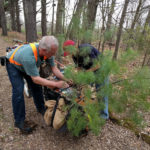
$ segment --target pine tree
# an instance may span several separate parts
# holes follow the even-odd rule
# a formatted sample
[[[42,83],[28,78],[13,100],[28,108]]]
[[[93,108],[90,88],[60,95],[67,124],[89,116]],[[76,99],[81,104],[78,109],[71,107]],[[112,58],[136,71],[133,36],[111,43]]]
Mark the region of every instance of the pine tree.
[[[101,117],[100,113],[104,108],[103,100],[102,100],[105,95],[109,95],[109,106],[110,110],[120,115],[129,120],[138,127],[142,127],[143,123],[143,118],[142,114],[145,112],[150,110],[150,104],[147,100],[150,92],[150,78],[149,80],[150,72],[147,67],[142,68],[136,67],[131,72],[127,72],[126,64],[127,64],[140,56],[138,54],[136,51],[129,50],[122,54],[117,62],[112,60],[112,53],[106,53],[100,56],[98,60],[93,64],[101,66],[99,70],[96,74],[92,72],[87,72],[84,70],[76,70],[75,66],[69,66],[65,71],[65,75],[68,79],[72,79],[75,85],[75,86],[72,98],[71,97],[72,108],[70,111],[70,115],[67,122],[68,128],[73,135],[79,136],[83,129],[87,128],[95,134],[98,135],[100,132],[101,127],[105,124],[105,120]],[[111,80],[109,84],[104,84],[104,80],[108,77],[111,77]],[[102,84],[102,87],[98,90],[94,89],[95,85],[93,84]]]

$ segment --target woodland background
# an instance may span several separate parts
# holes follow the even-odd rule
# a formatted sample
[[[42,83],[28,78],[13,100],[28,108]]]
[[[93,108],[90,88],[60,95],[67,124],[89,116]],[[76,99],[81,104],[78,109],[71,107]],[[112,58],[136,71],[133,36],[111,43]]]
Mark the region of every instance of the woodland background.
[[[150,72],[149,68],[150,62],[150,11],[150,4],[149,0],[68,0],[0,0],[0,26],[2,35],[0,40],[1,44],[1,54],[5,56],[5,51],[6,45],[12,45],[16,39],[21,40],[24,42],[32,42],[39,41],[40,38],[45,35],[54,35],[58,38],[60,46],[56,59],[61,61],[62,47],[62,43],[67,39],[74,40],[77,44],[86,43],[91,43],[105,56],[99,63],[102,69],[102,76],[110,75],[110,83],[109,87],[105,87],[99,94],[102,95],[107,91],[109,96],[110,122],[108,121],[104,127],[104,132],[99,137],[107,135],[107,126],[109,128],[112,122],[121,126],[125,127],[134,132],[137,137],[149,144],[150,144],[150,120],[149,116],[150,106],[150,99],[149,95],[150,91],[150,79],[149,81]],[[8,109],[3,101],[5,93],[8,96],[9,101],[11,101],[10,91],[7,82],[6,86],[4,81],[7,77],[6,72],[2,69],[1,95],[0,113],[1,113],[0,117],[2,129],[9,126],[5,123],[9,124],[10,132],[8,133],[7,129],[3,131],[0,129],[1,134],[0,139],[2,142],[3,148],[9,139],[13,143],[17,138],[16,132],[13,128],[13,123],[8,123],[12,117],[8,112],[12,110],[4,111]],[[76,83],[84,83],[89,84],[90,81],[85,81],[84,78],[91,79],[93,74],[82,74],[82,72],[77,75],[71,69],[67,71],[69,79],[72,76],[76,76]],[[132,149],[131,143],[126,147],[123,143],[124,139],[121,143],[121,149]],[[30,107],[28,117],[32,120],[29,116],[33,113],[38,114]],[[28,150],[32,145],[26,137],[24,143],[29,142]],[[35,148],[39,143],[33,137],[29,137],[36,143]],[[38,128],[39,133],[44,139],[44,133]],[[115,138],[112,138],[110,143],[117,143]],[[100,132],[97,128],[93,128],[96,134]],[[38,116],[36,120],[36,124],[40,124]],[[100,142],[97,137],[96,142],[96,146]],[[147,145],[142,148],[145,149],[149,149]],[[94,149],[99,149],[99,147],[92,146]],[[88,142],[89,135],[84,142]],[[59,145],[58,149],[60,149],[64,146]],[[48,129],[45,126],[44,128],[48,133]],[[127,140],[132,141],[132,136]],[[114,130],[119,127],[116,126],[112,129]],[[117,150],[117,144],[113,147]],[[53,141],[51,136],[47,137]],[[39,137],[38,141],[43,141]],[[47,146],[49,141],[43,143],[45,143]],[[89,145],[88,145],[89,149],[93,148]],[[7,147],[11,150],[11,145]],[[106,146],[106,150],[111,147]],[[104,142],[102,145],[109,144]],[[19,137],[23,140],[25,137]],[[138,145],[137,147],[133,149],[139,149]],[[52,136],[56,136],[53,132]],[[14,145],[15,149],[18,145]],[[44,145],[42,149],[46,149]],[[118,140],[120,135],[119,134],[117,138]],[[55,143],[51,145],[58,145]],[[8,115],[9,119],[5,116]],[[105,145],[101,148],[104,149]],[[101,128],[103,125],[99,125]],[[74,142],[72,139],[72,145]],[[5,92],[6,90],[10,92]],[[88,98],[89,93],[87,93]]]

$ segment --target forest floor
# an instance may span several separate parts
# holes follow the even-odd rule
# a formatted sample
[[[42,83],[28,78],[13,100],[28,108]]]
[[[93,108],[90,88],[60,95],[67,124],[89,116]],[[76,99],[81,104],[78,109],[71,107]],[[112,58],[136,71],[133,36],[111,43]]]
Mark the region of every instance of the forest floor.
[[[0,150],[150,150],[150,145],[146,144],[139,136],[139,138],[131,131],[125,128],[112,123],[110,120],[108,120],[98,136],[96,136],[91,133],[84,137],[76,138],[71,136],[69,133],[65,134],[59,133],[50,127],[46,126],[44,122],[43,117],[37,112],[33,102],[32,98],[25,98],[26,110],[26,119],[37,124],[37,128],[32,134],[28,135],[24,135],[20,133],[18,129],[14,127],[13,115],[12,111],[11,100],[11,87],[5,67],[0,66]],[[11,33],[8,37],[0,37],[0,56],[5,55],[5,50],[7,46],[12,46],[12,39],[15,38],[22,40],[24,40],[24,36],[20,34],[15,33]]]

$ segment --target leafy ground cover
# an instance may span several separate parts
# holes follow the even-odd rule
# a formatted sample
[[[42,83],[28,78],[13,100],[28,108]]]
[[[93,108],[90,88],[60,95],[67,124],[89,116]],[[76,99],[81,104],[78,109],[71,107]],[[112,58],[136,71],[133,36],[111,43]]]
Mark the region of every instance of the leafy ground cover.
[[[150,145],[143,141],[140,136],[138,137],[130,130],[126,128],[113,123],[109,119],[103,127],[100,134],[97,136],[93,135],[91,132],[85,137],[76,138],[71,136],[71,134],[67,133],[65,134],[59,133],[55,131],[51,128],[45,125],[43,118],[36,110],[32,100],[32,98],[25,98],[26,108],[26,117],[29,122],[32,122],[37,125],[36,129],[32,134],[27,136],[19,133],[18,129],[14,128],[13,121],[12,109],[11,104],[11,87],[5,68],[0,66],[0,149],[3,150],[43,150],[48,150],[46,149],[53,150],[79,150],[77,149],[86,150],[84,149],[93,150],[102,150],[115,149],[122,150],[126,149],[131,150],[146,150],[150,149]],[[9,38],[5,37],[0,37],[0,55],[5,55],[5,47],[12,45],[14,43],[11,42],[14,37],[9,36]],[[150,134],[149,128],[150,120],[150,113],[144,113],[144,117],[146,121],[147,125],[142,131]],[[139,59],[128,64],[128,68],[129,72],[135,65],[139,66],[141,64],[141,60]],[[19,35],[19,40],[24,40],[23,36]],[[127,74],[123,77],[126,78]],[[18,38],[16,34],[16,38]]]

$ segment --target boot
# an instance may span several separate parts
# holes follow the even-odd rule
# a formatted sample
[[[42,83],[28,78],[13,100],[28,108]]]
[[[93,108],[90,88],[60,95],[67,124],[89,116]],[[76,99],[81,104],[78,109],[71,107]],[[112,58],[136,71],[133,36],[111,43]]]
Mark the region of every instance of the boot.
[[[43,117],[46,111],[46,109],[41,109],[43,110],[38,110],[39,114],[40,113]]]
[[[21,133],[25,134],[29,134],[32,133],[33,129],[33,128],[28,126],[28,128],[24,121],[22,122],[15,122],[15,127],[19,128],[21,132]]]

